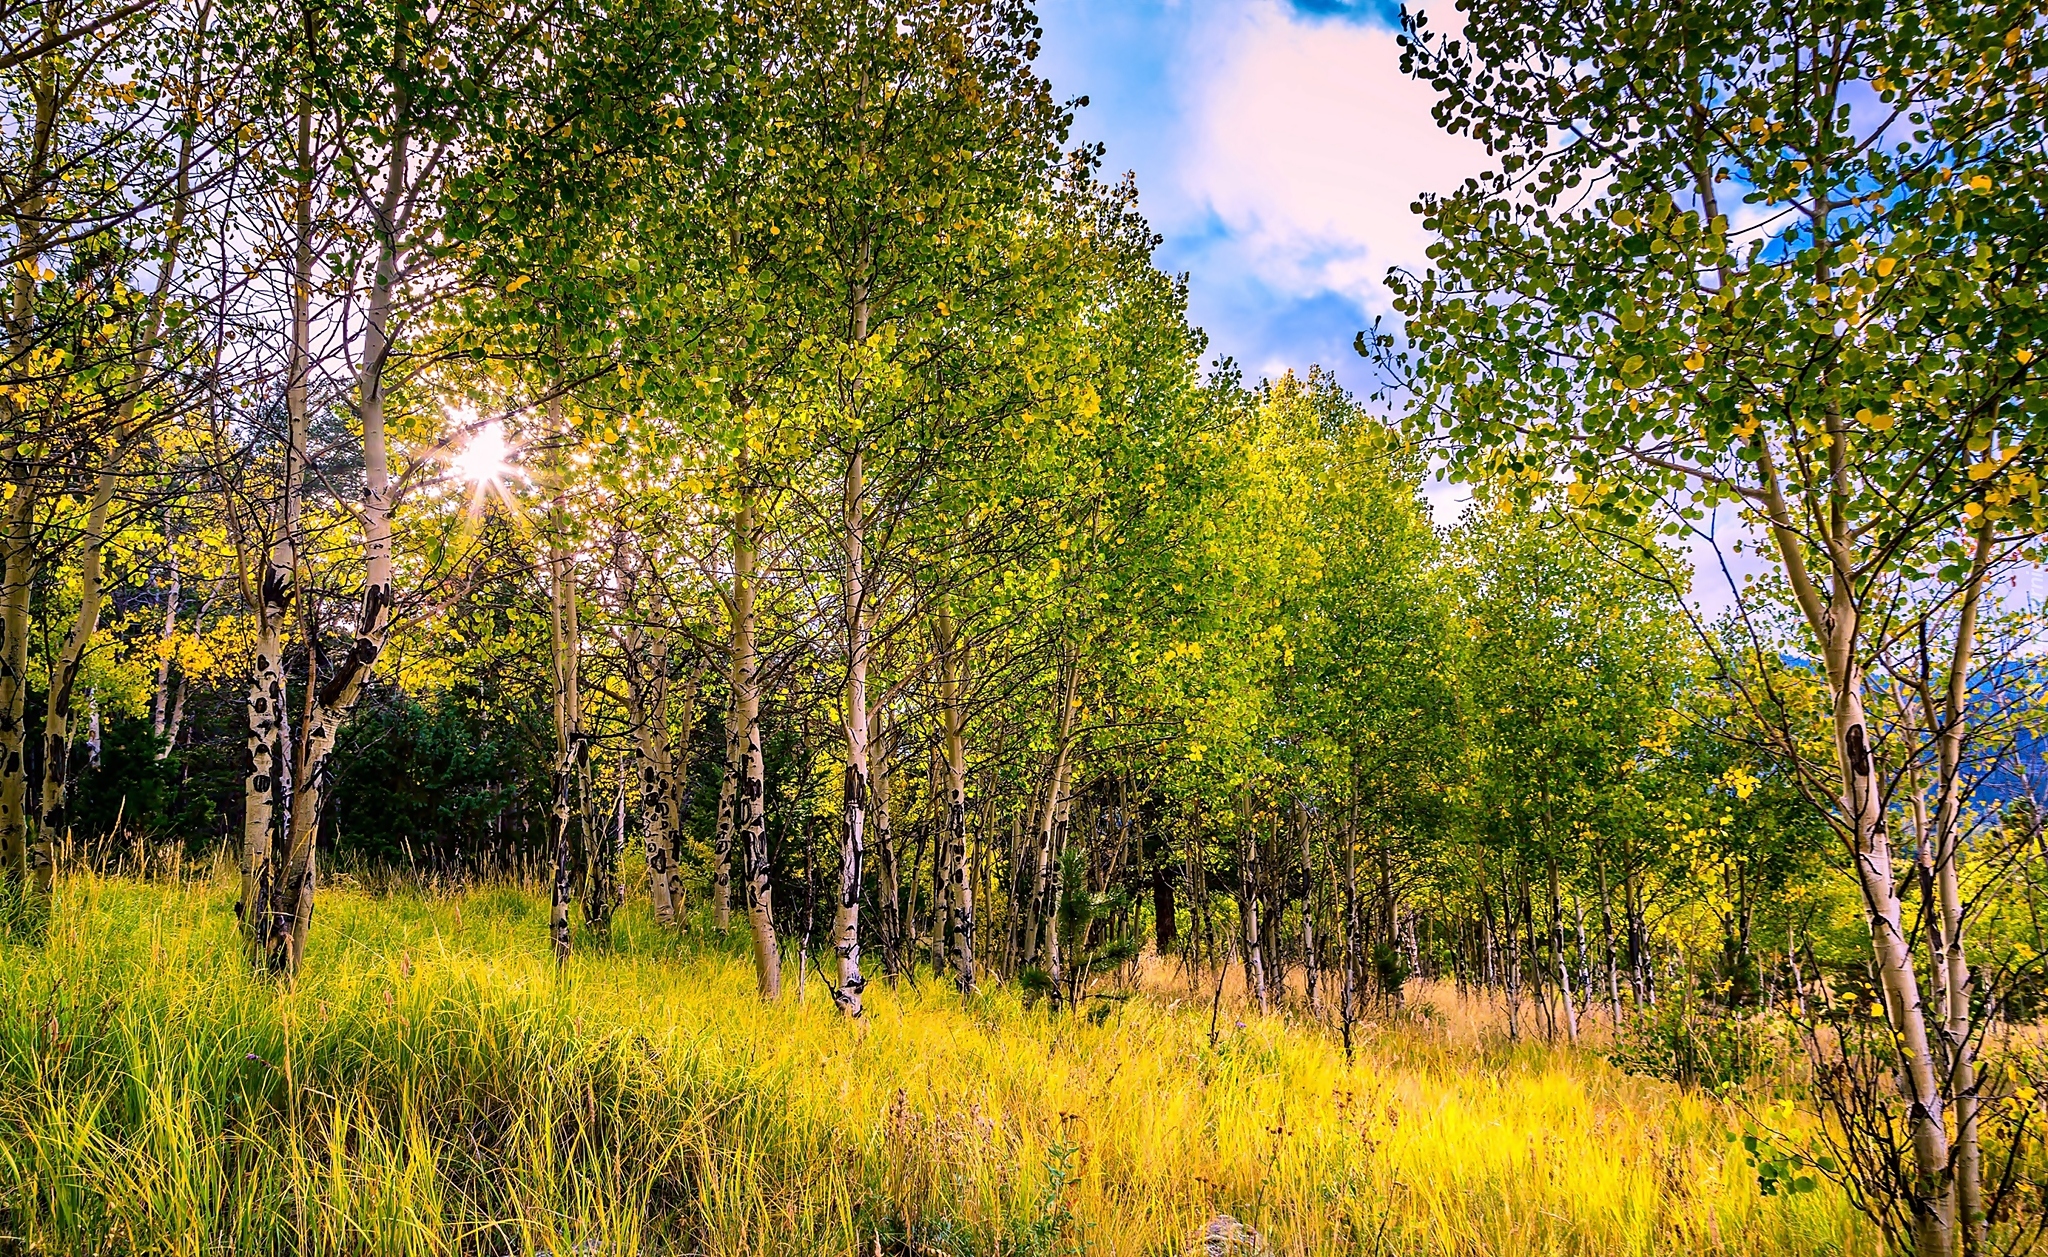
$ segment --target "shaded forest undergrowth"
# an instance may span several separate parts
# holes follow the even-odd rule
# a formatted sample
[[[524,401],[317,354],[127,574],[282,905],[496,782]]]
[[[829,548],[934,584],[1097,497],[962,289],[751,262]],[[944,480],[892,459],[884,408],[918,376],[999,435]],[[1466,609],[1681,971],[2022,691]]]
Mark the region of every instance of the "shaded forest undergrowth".
[[[289,992],[250,975],[239,956],[231,867],[195,881],[145,883],[78,874],[62,880],[47,946],[0,949],[0,1252],[439,1253],[1175,1253],[1200,1251],[1204,1225],[1219,1213],[1243,1220],[1279,1253],[1873,1253],[1876,1245],[1835,1190],[1764,1197],[1738,1143],[1743,1104],[1620,1074],[1596,1054],[1481,1036],[1450,988],[1428,989],[1360,1035],[1353,1064],[1323,1028],[1224,1005],[1212,1044],[1211,999],[1151,992],[1071,1017],[999,988],[964,1002],[942,981],[876,984],[861,1028],[849,1037],[821,982],[772,1006],[758,1001],[743,938],[660,931],[642,906],[622,911],[609,950],[582,949],[560,976],[545,949],[545,900],[513,886],[439,895],[340,888],[323,896],[309,962]]]

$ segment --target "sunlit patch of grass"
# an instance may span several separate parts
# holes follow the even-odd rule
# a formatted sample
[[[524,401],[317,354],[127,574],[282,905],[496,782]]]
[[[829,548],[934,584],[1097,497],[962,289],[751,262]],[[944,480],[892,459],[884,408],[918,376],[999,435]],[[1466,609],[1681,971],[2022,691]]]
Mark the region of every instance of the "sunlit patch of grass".
[[[1765,1198],[1726,1134],[1739,1117],[1715,1101],[1620,1075],[1587,1053],[1457,1040],[1439,1027],[1398,1025],[1363,1034],[1352,1065],[1325,1032],[1277,1018],[1227,1016],[1212,1047],[1206,1001],[1128,1000],[1099,1021],[1054,1015],[1000,989],[963,1003],[943,981],[871,986],[868,1018],[848,1026],[814,985],[806,1002],[759,1003],[741,940],[660,931],[642,908],[623,911],[609,949],[586,948],[558,975],[528,897],[503,887],[445,896],[332,889],[322,895],[307,972],[289,992],[246,974],[238,957],[227,882],[149,885],[77,875],[64,883],[46,946],[6,945],[0,969],[0,1227],[23,1252],[242,1253],[1178,1253],[1192,1250],[1207,1219],[1225,1212],[1260,1230],[1280,1253],[1578,1254],[1876,1252],[1836,1192]]]

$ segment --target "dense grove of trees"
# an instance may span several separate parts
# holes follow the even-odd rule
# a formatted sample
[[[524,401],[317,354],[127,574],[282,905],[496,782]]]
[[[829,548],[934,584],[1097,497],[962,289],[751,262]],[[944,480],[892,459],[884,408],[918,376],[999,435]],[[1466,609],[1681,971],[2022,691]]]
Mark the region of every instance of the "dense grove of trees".
[[[2020,588],[2036,568],[2044,453],[2043,27],[2025,4],[1583,5],[1474,0],[1455,39],[1408,18],[1405,68],[1437,87],[1441,124],[1487,143],[1497,172],[1422,202],[1434,269],[1394,278],[1403,323],[1360,335],[1388,388],[1368,407],[1317,369],[1255,384],[1213,368],[1136,201],[1033,66],[1040,30],[1019,0],[413,1],[45,0],[6,11],[0,201],[8,290],[0,390],[0,829],[11,929],[33,934],[63,866],[226,848],[241,862],[243,945],[262,972],[300,966],[326,869],[533,879],[549,887],[554,954],[601,945],[628,894],[676,930],[746,931],[764,998],[814,971],[853,1017],[871,975],[1022,984],[1079,1008],[1149,949],[1192,984],[1241,974],[1248,998],[1351,1031],[1423,975],[1498,999],[1511,1033],[1574,1040],[1597,1022],[1630,1065],[1710,1084],[1739,1079],[1767,1016],[1798,1028],[1833,1152],[1759,1143],[1766,1183],[1839,1175],[1899,1241],[1929,1255],[2024,1241],[2039,1112],[2006,1028],[2040,1011],[2044,840],[2035,800],[2039,616]],[[1435,525],[1422,487],[1443,470],[1474,488],[1455,525]]]

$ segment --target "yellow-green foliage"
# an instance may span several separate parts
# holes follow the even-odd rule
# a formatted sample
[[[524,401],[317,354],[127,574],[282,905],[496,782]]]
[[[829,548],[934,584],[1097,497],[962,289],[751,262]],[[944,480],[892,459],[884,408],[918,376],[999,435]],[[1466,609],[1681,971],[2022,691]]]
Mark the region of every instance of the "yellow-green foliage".
[[[226,882],[167,887],[76,876],[65,882],[47,948],[7,944],[0,960],[0,1215],[0,1251],[124,1253],[1182,1253],[1219,1212],[1258,1228],[1280,1253],[1589,1254],[1874,1252],[1834,1191],[1765,1199],[1726,1136],[1731,1111],[1561,1050],[1460,1045],[1417,1023],[1366,1035],[1354,1066],[1321,1031],[1226,1013],[1212,1049],[1206,1001],[1129,1000],[1096,1021],[1027,1008],[1007,990],[963,1004],[941,983],[872,988],[867,1021],[848,1026],[814,984],[807,1004],[760,1005],[744,955],[703,938],[662,936],[642,911],[624,911],[612,953],[581,952],[560,978],[546,953],[542,905],[513,888],[433,898],[332,889],[322,895],[306,976],[287,994],[242,972]]]

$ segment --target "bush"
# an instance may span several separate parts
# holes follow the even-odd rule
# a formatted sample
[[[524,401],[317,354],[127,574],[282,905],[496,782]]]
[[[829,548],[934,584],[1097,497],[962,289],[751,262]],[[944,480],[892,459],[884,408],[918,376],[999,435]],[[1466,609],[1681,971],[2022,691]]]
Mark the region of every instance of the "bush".
[[[212,768],[181,751],[159,758],[162,742],[146,717],[112,716],[103,722],[99,765],[90,765],[83,747],[75,748],[68,802],[69,826],[74,843],[82,850],[107,845],[118,852],[136,840],[153,843],[181,840],[195,848],[218,834],[220,819]]]
[[[550,781],[549,769],[512,729],[499,728],[473,716],[455,695],[438,694],[428,703],[387,689],[372,689],[364,698],[339,736],[333,756],[333,851],[371,866],[426,864],[439,868],[476,867],[514,858],[546,830],[538,824],[522,834],[515,823],[525,816],[538,816],[547,804],[536,784]]]
[[[1723,1091],[1781,1071],[1787,1061],[1782,1029],[1772,1021],[1756,1015],[1710,1007],[1688,1008],[1683,1001],[1668,999],[1659,1005],[1638,1008],[1619,1026],[1609,1060],[1625,1072],[1668,1080],[1686,1086]]]

